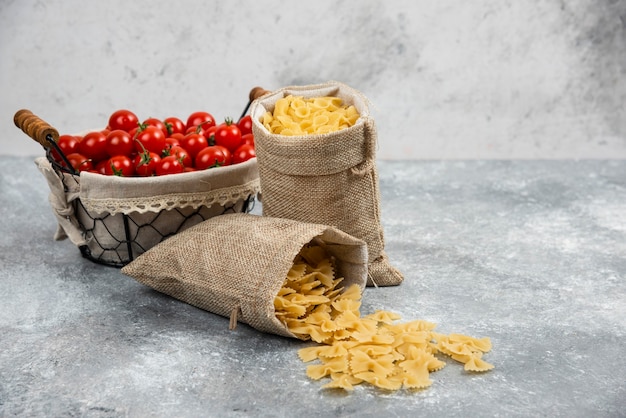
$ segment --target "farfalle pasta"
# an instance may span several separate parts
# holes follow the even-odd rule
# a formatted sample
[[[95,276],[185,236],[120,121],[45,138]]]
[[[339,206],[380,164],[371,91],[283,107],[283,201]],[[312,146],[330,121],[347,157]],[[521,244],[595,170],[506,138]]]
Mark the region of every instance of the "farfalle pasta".
[[[492,369],[493,365],[482,359],[483,354],[491,350],[490,338],[475,338],[460,334],[443,335],[435,332],[436,324],[421,320],[397,323],[401,316],[381,309],[369,315],[361,315],[361,287],[354,285],[342,287],[342,278],[336,278],[332,257],[328,256],[322,247],[310,245],[303,248],[296,258],[274,303],[276,316],[297,338],[313,341],[320,344],[300,349],[297,353],[303,362],[318,362],[307,366],[306,373],[312,380],[327,378],[331,380],[321,387],[351,390],[358,384],[367,383],[384,390],[421,389],[431,385],[430,373],[442,369],[446,363],[438,358],[436,354],[444,354],[463,364],[466,371],[483,372]]]
[[[271,133],[288,136],[300,135],[321,134],[338,131],[354,125],[359,117],[359,113],[353,105],[346,106],[340,98],[331,96],[307,98],[290,94],[276,101],[273,111],[268,111],[263,114],[261,120],[264,127]]]

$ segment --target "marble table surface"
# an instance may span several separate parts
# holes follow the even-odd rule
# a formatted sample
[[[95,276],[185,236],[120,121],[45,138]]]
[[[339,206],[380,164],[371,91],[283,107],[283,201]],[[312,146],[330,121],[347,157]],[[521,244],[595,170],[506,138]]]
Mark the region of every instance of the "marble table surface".
[[[55,223],[47,201],[48,187],[29,157],[0,157],[0,360],[0,416],[175,417],[312,416],[529,416],[614,417],[626,414],[626,161],[379,161],[382,218],[389,258],[407,277],[399,287],[365,289],[361,312],[383,309],[399,313],[403,320],[423,319],[436,323],[438,332],[490,337],[494,348],[484,357],[496,367],[486,374],[468,374],[459,363],[446,359],[447,367],[431,374],[433,385],[425,390],[386,392],[361,384],[352,392],[321,389],[323,382],[310,380],[296,352],[307,343],[261,333],[241,323],[233,332],[228,329],[228,319],[208,313],[153,291],[122,274],[118,269],[86,261],[69,241],[54,241]]]

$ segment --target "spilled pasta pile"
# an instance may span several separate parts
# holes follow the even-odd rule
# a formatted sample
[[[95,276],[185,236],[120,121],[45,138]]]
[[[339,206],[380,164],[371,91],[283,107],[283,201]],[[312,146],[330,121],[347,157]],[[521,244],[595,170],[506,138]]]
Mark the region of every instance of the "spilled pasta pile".
[[[340,98],[330,96],[310,98],[304,98],[300,96],[289,95],[277,100],[273,112],[268,111],[261,117],[261,122],[270,133],[289,136],[298,135],[321,134],[337,131],[354,125],[359,117],[358,112],[354,106],[345,106]]]
[[[461,363],[466,371],[479,372],[490,370],[493,366],[482,359],[482,354],[492,349],[489,338],[479,339],[459,334],[446,335],[435,332],[435,324],[420,320],[403,323],[395,323],[400,317],[396,314],[381,310],[365,316],[360,315],[361,288],[356,284],[344,289],[339,286],[343,278],[335,278],[333,261],[321,246],[311,245],[304,247],[298,256],[274,302],[277,317],[293,333],[299,338],[305,340],[310,339],[322,345],[300,349],[298,353],[303,362],[319,361],[307,367],[307,376],[316,380],[329,377],[330,381],[322,388],[339,388],[352,391],[355,385],[365,382],[385,390],[418,389],[431,386],[430,373],[444,367],[446,363],[434,356],[439,353],[444,354]]]

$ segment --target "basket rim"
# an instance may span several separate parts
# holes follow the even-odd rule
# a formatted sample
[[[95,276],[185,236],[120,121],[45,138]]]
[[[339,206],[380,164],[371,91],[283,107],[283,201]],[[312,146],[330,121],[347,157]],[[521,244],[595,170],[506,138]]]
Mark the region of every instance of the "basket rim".
[[[68,202],[79,198],[87,211],[97,213],[124,214],[154,212],[176,208],[210,206],[214,204],[227,205],[260,193],[260,182],[256,157],[239,164],[171,175],[148,177],[129,177],[107,176],[95,173],[82,172],[78,175],[54,170],[66,186],[65,197]],[[53,169],[49,160],[41,156],[36,162]]]

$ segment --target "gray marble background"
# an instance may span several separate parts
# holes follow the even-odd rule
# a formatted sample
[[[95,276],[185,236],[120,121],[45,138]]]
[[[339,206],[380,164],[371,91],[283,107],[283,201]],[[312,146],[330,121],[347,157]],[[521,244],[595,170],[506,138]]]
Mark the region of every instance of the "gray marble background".
[[[512,1],[349,1],[282,2],[277,0],[243,1],[167,1],[0,0],[0,145],[0,154],[30,155],[42,150],[13,126],[12,117],[16,110],[28,107],[64,133],[102,127],[114,108],[132,108],[140,117],[185,116],[195,110],[208,110],[218,118],[240,115],[250,89],[258,84],[270,90],[287,85],[315,83],[332,79],[342,81],[362,91],[371,100],[379,134],[379,159],[541,158],[626,158],[626,0]]]

